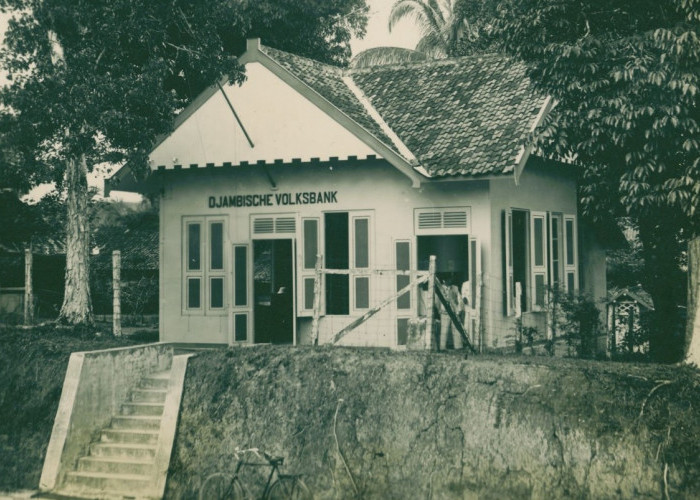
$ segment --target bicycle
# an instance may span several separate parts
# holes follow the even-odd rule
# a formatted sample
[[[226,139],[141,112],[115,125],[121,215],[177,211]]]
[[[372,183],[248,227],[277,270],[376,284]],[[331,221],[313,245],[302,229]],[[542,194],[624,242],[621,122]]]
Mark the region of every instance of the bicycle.
[[[260,500],[311,500],[313,497],[301,478],[300,474],[281,474],[279,468],[284,464],[284,457],[276,457],[254,449],[245,451],[252,452],[266,461],[264,463],[239,460],[233,475],[217,472],[208,476],[203,483],[199,491],[198,500],[246,500],[254,498],[244,486],[240,478],[239,474],[243,466],[260,467],[270,467],[270,471]]]

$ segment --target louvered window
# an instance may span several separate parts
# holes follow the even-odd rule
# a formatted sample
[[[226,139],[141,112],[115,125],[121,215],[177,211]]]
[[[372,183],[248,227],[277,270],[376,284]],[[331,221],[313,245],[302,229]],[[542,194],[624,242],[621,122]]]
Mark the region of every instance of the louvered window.
[[[470,207],[452,207],[448,208],[437,208],[415,209],[415,231],[416,235],[436,234],[466,234],[469,232],[470,216]]]
[[[290,234],[294,234],[296,231],[296,218],[292,216],[266,216],[262,217],[253,215],[252,228],[253,235],[258,238],[265,235]]]
[[[258,218],[254,220],[253,229],[254,234],[270,234],[274,233],[274,218]]]
[[[280,217],[275,220],[275,233],[295,233],[296,229],[295,218],[293,217]]]

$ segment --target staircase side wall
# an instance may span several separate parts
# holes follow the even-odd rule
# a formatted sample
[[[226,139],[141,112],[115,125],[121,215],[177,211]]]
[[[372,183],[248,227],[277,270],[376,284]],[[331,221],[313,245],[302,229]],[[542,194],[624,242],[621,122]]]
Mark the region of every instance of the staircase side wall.
[[[85,454],[90,443],[101,428],[106,427],[130,392],[143,377],[151,373],[170,369],[174,350],[171,345],[159,343],[147,345],[77,353],[71,355],[59,405],[47,451],[39,487],[43,491],[50,491],[60,486],[67,471],[73,470],[78,459]]]

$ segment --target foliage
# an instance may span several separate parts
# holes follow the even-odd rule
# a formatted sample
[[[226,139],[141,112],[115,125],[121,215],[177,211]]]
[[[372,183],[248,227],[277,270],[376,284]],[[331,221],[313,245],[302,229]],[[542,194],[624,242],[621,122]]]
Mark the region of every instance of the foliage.
[[[600,220],[615,214],[628,214],[639,228],[645,266],[645,286],[654,299],[657,316],[651,348],[656,359],[670,361],[677,355],[677,341],[668,327],[677,321],[676,306],[684,297],[675,293],[673,284],[683,280],[678,268],[678,260],[688,236],[698,231],[700,198],[700,70],[700,3],[695,0],[674,0],[667,2],[648,0],[621,0],[613,3],[601,0],[568,1],[548,0],[510,0],[501,3],[494,24],[507,52],[527,63],[532,81],[545,93],[555,98],[557,104],[535,140],[543,153],[562,158],[574,158],[581,167],[581,202],[584,215]]]
[[[14,187],[25,189],[38,182],[52,180],[67,187],[67,264],[65,294],[60,319],[68,323],[91,322],[87,266],[89,240],[85,218],[88,172],[101,162],[130,161],[133,171],[145,173],[147,154],[156,136],[169,131],[173,117],[199,92],[225,74],[230,82],[241,82],[245,76],[235,56],[241,51],[246,36],[255,33],[269,35],[271,43],[322,59],[345,61],[349,54],[348,42],[352,33],[362,34],[366,21],[366,0],[319,2],[313,0],[276,2],[149,0],[0,0],[0,8],[11,15],[0,60],[0,68],[7,72],[10,83],[0,91],[0,135],[5,146],[2,181],[27,179]]]
[[[552,289],[549,294],[550,298],[549,305],[551,312],[550,316],[554,325],[555,335],[560,335],[565,338],[570,351],[580,358],[590,359],[595,357],[597,353],[597,344],[598,338],[604,330],[600,318],[600,312],[595,301],[585,294],[571,293],[557,289]]]
[[[69,357],[72,352],[111,348],[134,344],[130,339],[118,339],[108,335],[95,336],[94,330],[41,327],[30,329],[0,327],[0,364],[3,375],[0,379],[0,491],[11,491],[19,489],[35,489],[39,482],[44,457],[57,409]]]
[[[428,60],[427,54],[414,50],[397,47],[374,47],[363,51],[357,54],[350,62],[350,68],[365,68],[380,65],[403,64],[421,62]]]
[[[397,0],[392,7],[388,23],[389,32],[396,24],[405,19],[412,19],[421,34],[421,38],[417,44],[415,50],[424,54],[431,58],[443,58],[452,53],[457,42],[465,33],[469,27],[468,23],[458,15],[455,9],[455,0]]]
[[[392,7],[388,23],[389,31],[401,21],[412,20],[422,36],[414,50],[395,47],[379,47],[368,49],[356,55],[351,62],[351,66],[360,68],[386,64],[408,63],[426,60],[460,56],[492,50],[496,46],[497,40],[493,35],[492,20],[495,15],[495,2],[477,0],[397,0]]]
[[[523,326],[522,317],[516,318],[515,329],[516,334],[515,341],[515,353],[521,354],[525,346],[532,348],[534,341],[538,334],[537,328]]]

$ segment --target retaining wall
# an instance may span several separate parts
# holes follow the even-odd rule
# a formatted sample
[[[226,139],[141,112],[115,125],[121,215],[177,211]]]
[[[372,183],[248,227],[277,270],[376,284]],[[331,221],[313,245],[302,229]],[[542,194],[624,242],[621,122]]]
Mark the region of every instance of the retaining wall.
[[[107,426],[131,391],[146,374],[169,369],[172,363],[173,349],[171,345],[159,343],[147,345],[75,353],[71,355],[64,382],[60,401],[45,459],[39,487],[43,491],[49,491],[60,485],[66,472],[73,469],[78,459],[85,454],[96,432]]]

